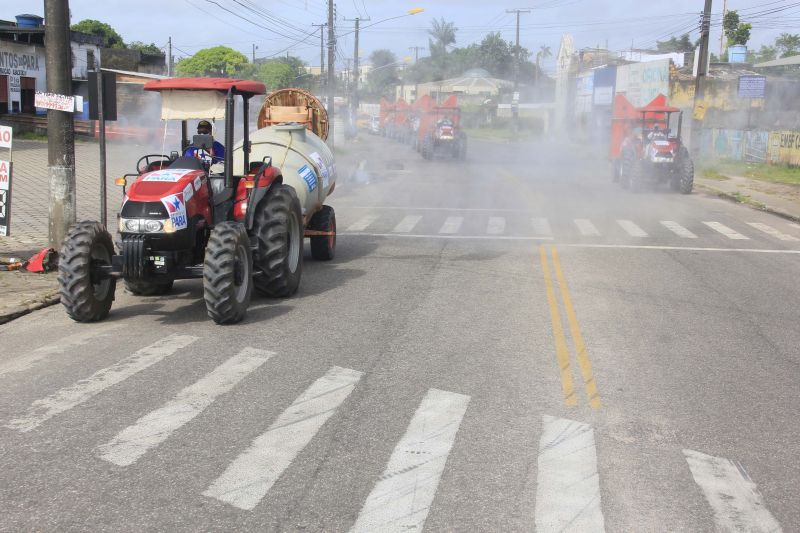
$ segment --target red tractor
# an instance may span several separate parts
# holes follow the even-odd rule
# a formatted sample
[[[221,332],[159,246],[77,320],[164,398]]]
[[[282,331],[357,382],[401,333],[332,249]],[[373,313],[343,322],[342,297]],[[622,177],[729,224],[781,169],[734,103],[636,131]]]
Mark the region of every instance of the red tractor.
[[[666,97],[660,95],[644,108],[634,108],[623,95],[617,95],[614,107],[614,121],[612,127],[611,155],[614,181],[619,181],[623,188],[629,188],[633,191],[640,191],[646,182],[668,182],[672,190],[687,194],[692,193],[694,177],[694,166],[688,151],[682,140],[682,111],[678,108],[665,105]]]
[[[460,108],[457,104],[457,97],[453,94],[441,105],[432,105],[432,99],[427,106],[422,99],[419,109],[420,119],[417,134],[417,145],[424,159],[433,159],[437,153],[445,152],[454,158],[465,159],[467,148],[467,138],[461,127],[460,120]]]
[[[146,155],[139,160],[136,173],[116,181],[123,186],[123,202],[118,222],[119,238],[116,251],[110,234],[99,222],[80,222],[71,228],[61,250],[58,278],[62,303],[70,317],[82,323],[105,319],[114,299],[116,281],[121,278],[131,293],[141,295],[165,294],[177,279],[202,278],[206,308],[210,317],[218,324],[234,323],[244,319],[254,288],[262,294],[278,297],[291,296],[299,287],[302,265],[304,236],[311,236],[313,257],[321,259],[332,259],[335,242],[335,220],[332,208],[321,203],[333,189],[335,174],[332,156],[322,140],[299,124],[268,126],[250,137],[248,103],[253,96],[266,93],[261,82],[216,78],[175,78],[149,82],[144,88],[162,93],[162,119],[182,121],[181,153]],[[213,160],[216,143],[210,134],[195,135],[191,141],[187,137],[187,119],[220,118],[224,115],[224,161]],[[234,146],[235,98],[241,97],[243,139]],[[284,154],[275,158],[283,168],[273,166],[273,157],[264,153]],[[264,156],[251,163],[251,152]],[[260,141],[250,141],[258,135],[267,139]],[[295,149],[290,155],[287,144]],[[316,98],[316,107],[324,111]]]

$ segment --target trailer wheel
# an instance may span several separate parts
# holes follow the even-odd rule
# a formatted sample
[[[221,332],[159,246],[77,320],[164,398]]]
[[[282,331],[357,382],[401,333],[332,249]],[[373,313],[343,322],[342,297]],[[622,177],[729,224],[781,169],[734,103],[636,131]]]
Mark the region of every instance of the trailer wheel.
[[[161,282],[152,282],[132,280],[124,280],[124,285],[126,290],[135,295],[142,296],[154,296],[167,294],[173,288],[173,281]]]
[[[422,141],[421,150],[421,154],[424,159],[428,160],[432,159],[433,155],[433,141],[430,136],[426,136]]]
[[[218,324],[229,324],[239,322],[245,317],[252,293],[253,268],[249,237],[243,225],[239,223],[226,221],[216,225],[212,230],[206,250],[203,271],[204,298],[209,316]]]
[[[314,236],[310,237],[311,254],[313,259],[324,261],[332,260],[335,254],[336,240],[336,221],[334,209],[328,205],[324,205],[312,218],[308,225],[309,229],[320,231],[331,232],[333,235],[325,236]]]
[[[261,202],[256,213],[253,230],[258,242],[258,250],[255,262],[262,274],[254,279],[256,291],[272,297],[286,297],[295,293],[299,286],[302,271],[303,249],[303,227],[300,203],[293,188],[283,184],[276,184]]]
[[[621,169],[621,164],[620,160],[614,160],[612,163],[613,168],[612,171],[612,182],[616,183],[620,181]]]
[[[71,227],[63,243],[60,253],[58,276],[60,299],[69,317],[78,322],[90,322],[102,320],[108,315],[114,298],[116,283],[114,278],[97,279],[92,267],[100,265],[111,265],[111,259],[114,253],[112,237],[99,222],[84,221],[76,224]]]
[[[689,194],[692,192],[694,179],[694,165],[687,151],[684,148],[682,157],[680,158],[679,177],[679,191],[683,194]]]

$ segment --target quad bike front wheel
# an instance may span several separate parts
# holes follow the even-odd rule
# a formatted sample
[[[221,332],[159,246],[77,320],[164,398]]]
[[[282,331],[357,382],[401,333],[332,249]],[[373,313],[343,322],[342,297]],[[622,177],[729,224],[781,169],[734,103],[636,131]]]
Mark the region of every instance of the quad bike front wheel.
[[[218,324],[232,324],[240,321],[245,317],[251,298],[253,282],[253,267],[249,236],[244,226],[239,223],[226,221],[214,226],[207,245],[203,269],[204,298],[209,316]]]
[[[110,277],[101,278],[94,267],[111,265],[111,259],[114,253],[112,237],[99,222],[84,221],[76,224],[71,227],[63,243],[60,254],[58,273],[59,290],[61,302],[70,318],[79,322],[90,322],[102,320],[108,315],[115,296],[116,280]]]
[[[328,261],[333,259],[335,254],[336,240],[336,221],[334,209],[328,205],[324,205],[311,219],[308,226],[309,229],[330,233],[330,235],[310,237],[310,245],[312,258],[316,260]]]
[[[253,230],[258,243],[258,250],[255,264],[262,274],[255,278],[255,287],[258,292],[273,297],[289,297],[297,291],[301,279],[303,255],[303,223],[299,200],[293,188],[284,184],[275,184],[259,205],[255,217]]]

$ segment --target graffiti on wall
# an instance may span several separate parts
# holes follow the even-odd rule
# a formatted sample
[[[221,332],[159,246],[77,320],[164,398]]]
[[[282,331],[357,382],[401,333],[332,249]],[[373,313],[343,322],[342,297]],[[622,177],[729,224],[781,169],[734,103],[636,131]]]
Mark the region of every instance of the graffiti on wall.
[[[636,63],[617,67],[616,93],[625,93],[627,99],[636,107],[645,106],[660,94],[669,95],[670,81],[669,73],[670,59],[666,59],[642,63]]]
[[[773,163],[779,163],[788,164],[794,166],[800,166],[800,131],[777,131],[769,133],[769,161]]]
[[[770,139],[769,131],[748,131],[728,129],[706,129],[704,133],[704,152],[711,155],[715,159],[724,159],[736,161],[757,162],[766,162],[768,158]]]

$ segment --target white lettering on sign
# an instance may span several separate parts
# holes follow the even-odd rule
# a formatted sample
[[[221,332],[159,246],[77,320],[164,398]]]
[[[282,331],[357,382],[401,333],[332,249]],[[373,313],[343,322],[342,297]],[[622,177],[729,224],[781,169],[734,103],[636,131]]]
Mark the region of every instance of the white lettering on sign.
[[[9,85],[11,93],[21,93],[21,80],[19,75],[9,75]]]
[[[11,52],[0,51],[0,68],[9,68],[31,70],[40,71],[40,64],[39,59],[36,54],[19,54]]]
[[[73,96],[69,96],[51,93],[36,92],[34,104],[36,108],[41,108],[69,112],[74,112],[75,106],[75,100]]]
[[[0,126],[0,148],[6,148],[11,149],[12,147],[13,131],[11,127],[7,126]]]

